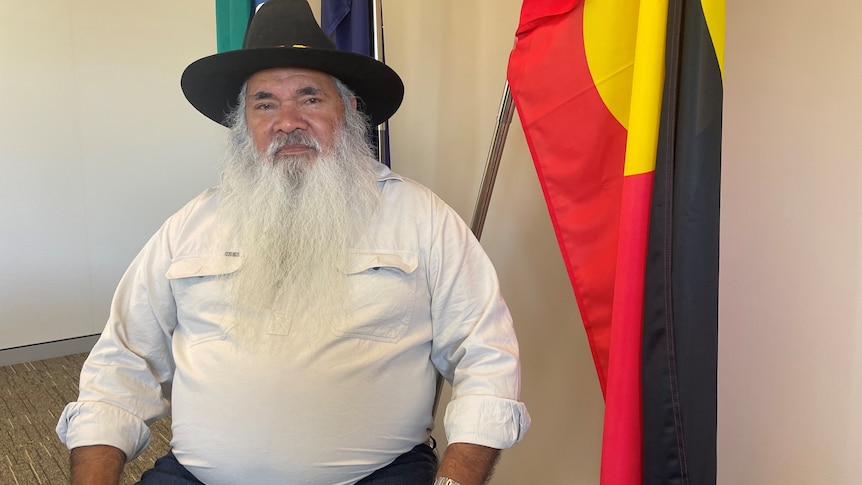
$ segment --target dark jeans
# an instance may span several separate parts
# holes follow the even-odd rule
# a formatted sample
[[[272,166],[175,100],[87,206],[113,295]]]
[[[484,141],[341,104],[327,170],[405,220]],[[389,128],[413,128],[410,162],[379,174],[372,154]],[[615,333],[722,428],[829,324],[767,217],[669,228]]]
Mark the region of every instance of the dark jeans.
[[[367,477],[359,481],[356,485],[432,485],[438,465],[436,455],[430,446],[423,444],[419,444],[410,451],[400,456],[390,464],[376,471]],[[165,456],[158,459],[152,469],[145,471],[137,485],[204,485],[178,462],[171,451]]]

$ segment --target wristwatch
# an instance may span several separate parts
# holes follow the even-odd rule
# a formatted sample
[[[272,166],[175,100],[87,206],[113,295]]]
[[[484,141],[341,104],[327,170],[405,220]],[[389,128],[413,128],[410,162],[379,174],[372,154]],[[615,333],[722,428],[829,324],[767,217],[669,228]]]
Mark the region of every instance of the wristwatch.
[[[450,478],[446,477],[437,477],[434,482],[433,485],[461,485],[460,483]]]

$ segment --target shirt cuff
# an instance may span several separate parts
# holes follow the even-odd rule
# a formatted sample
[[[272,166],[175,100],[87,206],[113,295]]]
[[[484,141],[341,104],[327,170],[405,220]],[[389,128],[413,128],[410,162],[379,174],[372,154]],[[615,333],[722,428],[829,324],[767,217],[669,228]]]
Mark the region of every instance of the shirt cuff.
[[[95,445],[110,445],[122,450],[125,454],[127,462],[132,460],[142,453],[150,443],[151,435],[148,427],[142,419],[118,407],[108,404],[97,402],[73,402],[66,406],[59,420],[56,430],[58,437],[70,450],[77,447]]]
[[[492,396],[462,396],[452,400],[447,406],[444,422],[448,443],[462,442],[480,445],[498,449],[505,449],[510,447],[521,440],[531,424],[531,420],[524,404],[518,401]]]

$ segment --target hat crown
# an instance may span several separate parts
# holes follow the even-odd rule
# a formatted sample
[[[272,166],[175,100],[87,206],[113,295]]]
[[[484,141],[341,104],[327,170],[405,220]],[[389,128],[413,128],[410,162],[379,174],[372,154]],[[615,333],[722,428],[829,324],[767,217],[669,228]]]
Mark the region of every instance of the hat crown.
[[[244,49],[302,46],[308,48],[335,50],[336,47],[332,41],[323,31],[317,23],[312,11],[306,0],[269,0],[262,5],[252,19],[245,36],[243,44]]]
[[[367,56],[339,50],[319,26],[306,0],[267,0],[253,17],[241,49],[224,52],[199,59],[188,66],[181,77],[181,86],[188,101],[205,116],[228,127],[230,120],[229,113],[239,105],[238,96],[243,84],[254,73],[269,69],[289,67],[309,69],[327,73],[347,85],[360,101],[359,105],[373,125],[380,124],[393,115],[403,101],[404,87],[398,74],[383,63]]]

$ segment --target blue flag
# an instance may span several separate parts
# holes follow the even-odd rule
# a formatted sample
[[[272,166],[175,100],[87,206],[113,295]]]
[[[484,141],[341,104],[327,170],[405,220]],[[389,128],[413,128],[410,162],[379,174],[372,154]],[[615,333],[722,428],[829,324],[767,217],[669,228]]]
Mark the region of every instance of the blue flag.
[[[374,58],[373,47],[373,33],[374,25],[372,14],[371,2],[377,0],[321,0],[321,26],[324,32],[335,42],[337,49],[362,54]],[[384,138],[383,143],[385,158],[384,163],[390,167],[389,154],[388,122],[384,122],[383,127]],[[377,130],[373,130],[369,142],[374,149],[379,159],[380,143]],[[382,63],[385,59],[379,59]]]
[[[321,0],[321,26],[324,31],[335,43],[338,49],[354,52],[373,57],[372,48],[372,32],[373,24],[371,14],[370,0]]]

